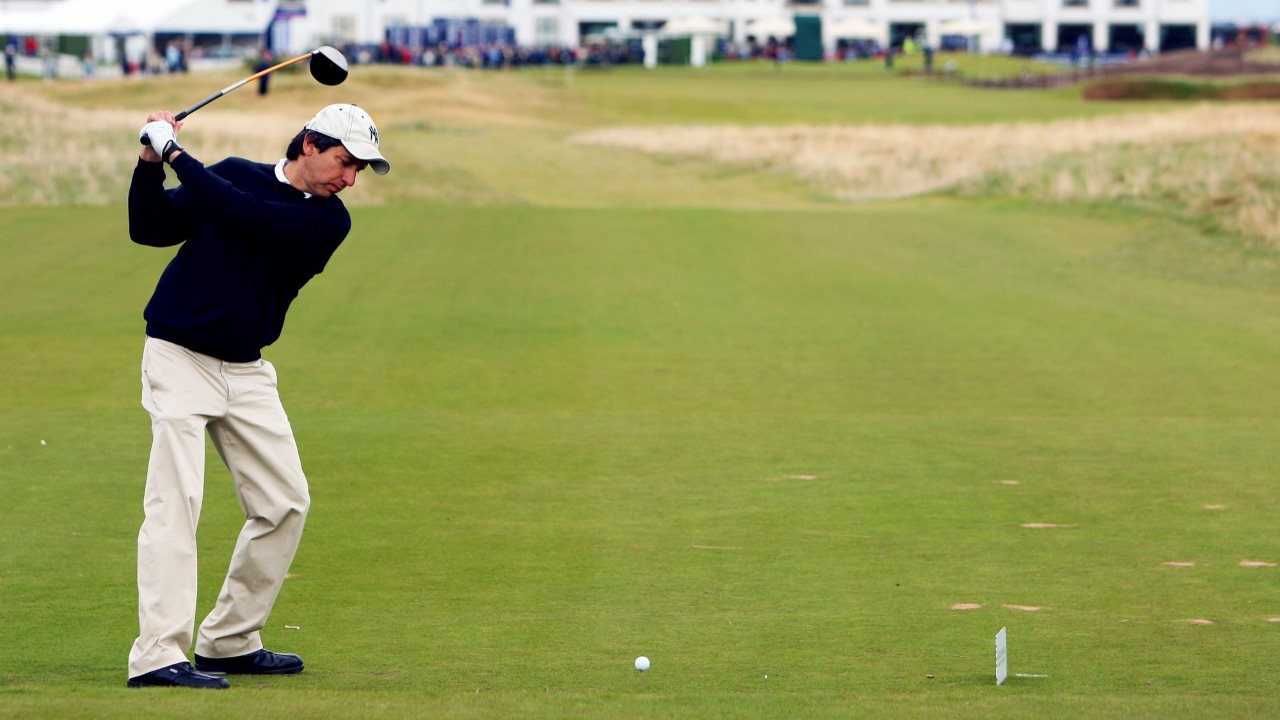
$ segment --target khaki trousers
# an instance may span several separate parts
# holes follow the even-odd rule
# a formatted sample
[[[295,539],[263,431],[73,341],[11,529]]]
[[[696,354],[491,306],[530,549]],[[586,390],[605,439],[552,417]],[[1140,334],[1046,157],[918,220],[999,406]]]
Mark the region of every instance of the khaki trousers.
[[[197,570],[196,533],[203,495],[206,429],[232,476],[238,501],[246,517],[216,604],[200,626],[195,651],[202,656],[219,658],[249,654],[263,647],[258,633],[264,626],[295,554],[309,505],[309,492],[289,422],[278,397],[275,368],[265,360],[247,363],[225,362],[162,340],[147,338],[142,359],[142,405],[151,415],[153,439],[144,498],[145,517],[138,536],[139,635],[128,658],[130,678],[188,659],[196,610]]]

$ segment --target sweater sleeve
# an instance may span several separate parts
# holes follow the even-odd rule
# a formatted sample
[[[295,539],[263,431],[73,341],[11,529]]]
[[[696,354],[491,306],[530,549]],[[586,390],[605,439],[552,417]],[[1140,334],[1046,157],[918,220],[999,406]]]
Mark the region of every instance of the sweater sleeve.
[[[350,217],[340,202],[317,199],[303,203],[295,203],[268,201],[241,190],[206,167],[188,153],[184,153],[171,163],[184,188],[190,193],[193,202],[215,210],[224,219],[266,229],[260,236],[304,263],[311,271],[317,273],[322,270],[332,252],[348,233],[351,225]]]
[[[164,190],[165,172],[162,163],[152,163],[140,159],[134,170],[128,197],[128,212],[130,237],[135,243],[156,247],[166,247],[179,244],[187,239],[188,227],[183,209],[186,204],[186,192],[182,189]]]

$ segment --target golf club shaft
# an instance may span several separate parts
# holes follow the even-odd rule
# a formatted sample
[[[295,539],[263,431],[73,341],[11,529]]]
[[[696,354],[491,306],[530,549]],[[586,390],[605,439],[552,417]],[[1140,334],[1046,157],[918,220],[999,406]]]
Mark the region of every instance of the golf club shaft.
[[[254,73],[238,82],[234,82],[193,105],[174,116],[174,120],[181,120],[191,114],[232,91],[248,82],[252,81],[293,63],[300,63],[316,53],[313,50],[305,55],[299,55],[295,58],[286,60],[279,64],[256,73]],[[139,139],[145,146],[147,141],[145,137]]]
[[[312,51],[297,57],[287,60],[269,68],[265,69],[224,88],[204,99],[198,103],[182,111],[175,116],[175,120],[180,121],[204,106],[224,95],[235,90],[244,85],[284,67],[306,60],[312,56]]]

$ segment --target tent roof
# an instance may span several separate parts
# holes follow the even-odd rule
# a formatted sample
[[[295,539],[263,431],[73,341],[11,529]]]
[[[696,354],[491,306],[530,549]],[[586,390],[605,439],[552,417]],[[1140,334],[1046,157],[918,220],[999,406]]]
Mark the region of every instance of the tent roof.
[[[788,37],[796,34],[794,18],[787,16],[758,19],[747,23],[745,29],[746,35],[752,35],[758,38],[767,36],[778,37]]]
[[[224,0],[191,0],[157,21],[153,29],[160,32],[196,32],[222,34],[242,34],[261,33],[265,31],[276,10],[276,2],[231,3]]]
[[[46,7],[15,12],[0,12],[0,28],[10,32],[33,34],[95,34],[109,31],[117,13],[122,9],[122,4],[111,2],[95,2],[91,0],[64,0],[56,3],[49,3]]]
[[[33,34],[44,31],[33,29],[46,27],[42,12],[36,11],[5,11],[0,13],[0,32],[20,34]]]
[[[993,27],[993,23],[975,19],[965,18],[957,18],[940,22],[939,27],[941,34],[946,35],[952,34],[959,35],[977,35],[982,34]]]
[[[119,33],[188,32],[234,33],[264,31],[275,9],[276,2],[231,3],[226,0],[181,0],[176,3],[171,0],[62,0],[48,4],[47,8],[0,12],[0,31],[23,34],[46,35],[90,35]]]
[[[727,34],[726,22],[703,16],[686,16],[672,19],[662,27],[661,34],[669,36],[694,35],[713,35],[722,36]]]
[[[860,17],[846,17],[834,21],[828,24],[824,24],[823,29],[824,34],[830,37],[843,38],[874,38],[880,36],[880,27],[870,20]]]

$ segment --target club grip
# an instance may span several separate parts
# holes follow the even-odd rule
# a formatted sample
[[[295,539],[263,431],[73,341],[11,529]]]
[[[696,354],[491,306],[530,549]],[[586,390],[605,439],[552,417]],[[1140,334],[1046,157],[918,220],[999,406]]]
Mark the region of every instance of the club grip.
[[[205,99],[199,103],[185,110],[181,111],[175,115],[175,122],[179,122],[183,120],[192,113],[205,105],[221,96],[226,91],[220,91]],[[148,141],[144,138],[140,137],[140,143],[143,145],[149,145]]]

